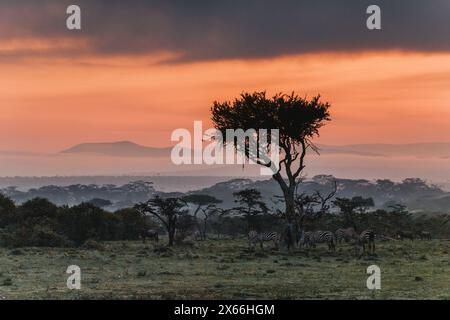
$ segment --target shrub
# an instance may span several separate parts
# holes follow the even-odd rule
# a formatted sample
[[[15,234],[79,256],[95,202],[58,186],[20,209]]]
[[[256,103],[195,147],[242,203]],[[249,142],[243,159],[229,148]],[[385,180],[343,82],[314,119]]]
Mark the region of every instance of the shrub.
[[[10,230],[4,230],[0,235],[0,239],[3,246],[10,247],[66,247],[72,244],[63,236],[56,233],[55,231],[48,227],[37,225],[30,228],[24,228],[18,229],[10,228]]]
[[[59,217],[59,224],[63,233],[72,241],[77,245],[81,245],[86,241],[90,239],[101,240],[116,240],[120,238],[120,219],[112,213],[106,212],[100,208],[96,207],[91,204],[85,203],[71,208],[65,208],[61,213]]]

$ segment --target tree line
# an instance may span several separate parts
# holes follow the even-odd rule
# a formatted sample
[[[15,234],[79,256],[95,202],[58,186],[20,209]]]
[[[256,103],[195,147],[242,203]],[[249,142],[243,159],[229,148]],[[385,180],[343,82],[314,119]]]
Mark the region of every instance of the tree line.
[[[46,199],[36,198],[17,206],[10,198],[0,194],[0,245],[10,247],[42,246],[47,247],[76,247],[85,246],[88,241],[115,241],[138,240],[144,231],[153,229],[167,236],[169,246],[174,245],[195,234],[199,235],[199,241],[209,238],[234,237],[245,235],[251,230],[262,231],[282,231],[285,225],[284,212],[270,207],[263,202],[261,192],[255,189],[245,189],[234,193],[236,207],[229,209],[220,208],[220,199],[207,195],[191,195],[175,197],[163,197],[159,195],[132,207],[111,212],[106,211],[97,206],[101,201],[88,202],[73,206],[57,206]],[[414,215],[401,205],[394,205],[388,210],[372,210],[374,203],[371,198],[356,197],[352,198],[334,198],[332,193],[325,195],[318,193],[309,195],[299,194],[295,197],[293,219],[301,230],[335,230],[341,227],[352,227],[357,231],[369,228],[380,234],[393,237],[400,231],[418,233],[424,230],[431,232],[435,237],[448,238],[450,216],[446,214]]]

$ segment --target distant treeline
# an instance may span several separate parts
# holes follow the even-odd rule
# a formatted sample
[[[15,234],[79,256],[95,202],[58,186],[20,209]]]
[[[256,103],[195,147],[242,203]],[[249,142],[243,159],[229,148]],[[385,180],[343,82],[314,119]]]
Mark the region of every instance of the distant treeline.
[[[341,179],[326,175],[320,175],[304,181],[298,186],[298,192],[311,194],[316,191],[325,192],[332,188],[335,181],[338,186],[336,196],[342,198],[350,198],[361,196],[373,199],[378,209],[388,210],[391,205],[400,203],[407,206],[410,211],[439,212],[450,212],[450,193],[443,190],[420,179],[411,178],[398,182],[387,180],[368,181],[368,180]],[[120,186],[111,184],[100,185],[96,184],[77,184],[66,186],[51,185],[25,190],[21,190],[15,187],[0,188],[0,192],[11,199],[18,205],[35,198],[45,198],[59,206],[67,205],[72,206],[87,202],[94,198],[108,200],[110,204],[102,208],[112,212],[119,209],[131,207],[140,202],[144,202],[157,195],[165,196],[163,192],[158,192],[150,181],[134,181]],[[269,206],[273,206],[273,198],[282,195],[275,181],[271,180],[255,181],[247,179],[235,179],[215,184],[210,187],[187,193],[191,194],[205,194],[222,199],[222,208],[232,208],[234,204],[233,192],[245,188],[258,189],[263,195],[263,201]],[[182,193],[173,193],[174,196],[182,196]],[[283,204],[279,204],[278,209],[282,208]]]
[[[70,207],[66,206],[58,206],[43,198],[36,198],[17,205],[9,198],[0,194],[0,245],[10,247],[42,246],[47,247],[58,247],[87,246],[91,243],[102,241],[139,240],[143,232],[150,229],[172,236],[171,244],[193,234],[198,234],[203,239],[210,237],[219,238],[224,236],[233,237],[244,235],[250,230],[265,231],[281,231],[287,225],[281,212],[268,207],[262,202],[260,191],[253,189],[246,189],[234,193],[236,207],[231,209],[220,208],[221,200],[207,195],[193,195],[162,198],[157,196],[130,208],[109,212],[99,207],[104,203],[99,199]],[[394,238],[399,231],[407,231],[418,234],[422,231],[430,232],[433,238],[448,238],[450,230],[450,216],[446,214],[410,214],[403,205],[393,205],[389,210],[373,209],[373,199],[360,197],[325,199],[330,202],[326,205],[318,200],[318,196],[300,194],[296,200],[296,206],[298,227],[304,230],[335,230],[342,227],[353,227],[357,230],[372,229],[379,234]]]
[[[143,181],[135,181],[119,186],[108,184],[103,185],[91,184],[86,185],[80,184],[65,186],[50,185],[37,188],[32,188],[26,191],[22,191],[15,187],[0,188],[0,192],[10,198],[16,203],[20,204],[32,199],[39,198],[44,198],[59,206],[66,205],[72,206],[87,202],[93,199],[102,199],[110,201],[111,207],[123,208],[130,207],[139,202],[147,200],[156,192],[151,182]]]

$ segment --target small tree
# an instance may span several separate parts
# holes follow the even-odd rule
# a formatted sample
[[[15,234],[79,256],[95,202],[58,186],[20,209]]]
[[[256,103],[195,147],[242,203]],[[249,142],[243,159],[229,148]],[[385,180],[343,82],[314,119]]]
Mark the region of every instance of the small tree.
[[[197,216],[199,212],[203,212],[203,226],[198,226],[199,231],[202,235],[202,239],[205,240],[206,236],[206,220],[208,220],[210,214],[214,213],[217,208],[216,204],[222,203],[222,201],[214,197],[209,195],[199,194],[194,194],[183,197],[182,200],[188,203],[190,203],[196,206],[193,215],[196,221],[197,220]]]
[[[178,198],[163,198],[159,196],[154,197],[156,198],[151,199],[145,203],[141,203],[135,206],[136,209],[143,214],[147,215],[151,215],[157,218],[163,225],[168,232],[169,242],[169,246],[173,246],[179,218],[187,213],[186,206],[185,202]]]
[[[241,191],[233,193],[234,197],[236,198],[235,202],[241,205],[233,210],[239,212],[243,217],[247,224],[247,231],[250,231],[251,228],[255,228],[256,222],[256,216],[263,213],[267,213],[268,209],[265,203],[261,199],[261,194],[258,190],[254,189],[246,189]]]
[[[230,209],[223,209],[221,208],[219,213],[214,215],[211,222],[210,223],[211,229],[216,233],[217,239],[219,239],[221,233],[226,233],[228,229],[229,222],[231,218],[228,215],[234,210]],[[233,232],[238,232],[240,231],[235,228],[231,228]]]
[[[206,237],[208,222],[211,218],[218,217],[219,219],[223,216],[229,212],[220,208],[219,209],[216,205],[212,204],[202,209],[203,217],[202,216],[203,223],[201,232],[203,241],[204,240],[206,240]]]
[[[338,198],[332,203],[340,209],[340,213],[344,220],[344,225],[353,227],[358,233],[359,231],[357,220],[362,218],[360,216],[364,215],[367,209],[374,206],[374,202],[372,198],[354,197],[352,199],[344,198]]]

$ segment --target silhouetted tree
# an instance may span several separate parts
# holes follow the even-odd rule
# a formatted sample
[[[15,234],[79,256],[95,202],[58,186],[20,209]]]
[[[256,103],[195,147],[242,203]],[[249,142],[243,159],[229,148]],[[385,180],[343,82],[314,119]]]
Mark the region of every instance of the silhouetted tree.
[[[213,204],[218,204],[222,202],[222,201],[214,197],[209,195],[199,194],[191,194],[193,195],[188,195],[183,197],[182,200],[186,202],[186,203],[190,203],[196,206],[196,208],[194,212],[193,213],[194,217],[197,217],[198,212],[204,207]]]
[[[330,121],[329,104],[320,101],[320,96],[314,97],[310,100],[300,97],[294,93],[289,95],[283,94],[278,94],[269,99],[264,91],[253,93],[244,93],[237,99],[232,102],[215,102],[211,109],[214,126],[225,136],[228,129],[256,130],[256,141],[259,142],[259,135],[258,130],[263,129],[279,129],[279,144],[281,152],[278,170],[273,173],[273,177],[281,187],[285,202],[285,215],[288,225],[292,224],[295,213],[295,193],[296,187],[300,181],[302,172],[305,167],[305,159],[308,148],[317,152],[317,148],[312,144],[312,139],[319,134],[319,130],[326,122]],[[293,243],[293,235],[288,230],[288,249]],[[257,162],[273,169],[274,164]],[[268,140],[268,146],[276,142]]]
[[[375,205],[372,198],[363,198],[358,196],[351,199],[345,198],[336,198],[336,200],[332,203],[339,208],[344,221],[344,225],[347,227],[352,227],[358,232],[360,231],[357,223],[358,217],[361,217],[369,207],[373,207]]]
[[[186,207],[186,203],[179,198],[163,198],[159,196],[154,197],[156,198],[151,199],[145,203],[141,203],[135,206],[136,209],[143,214],[147,215],[151,215],[157,218],[163,225],[166,229],[168,233],[169,239],[169,246],[173,246],[179,218],[187,213]]]
[[[199,194],[193,194],[182,197],[184,198],[181,199],[187,203],[190,203],[196,206],[196,207],[193,213],[194,218],[197,219],[198,212],[202,212],[203,216],[202,218],[203,222],[202,226],[197,226],[202,236],[202,239],[205,240],[206,238],[206,225],[207,221],[211,215],[215,213],[218,209],[215,205],[223,202],[215,197],[209,195]]]
[[[254,189],[246,189],[241,191],[233,193],[236,203],[240,204],[240,206],[233,209],[236,211],[243,217],[247,224],[247,230],[248,232],[251,228],[255,228],[256,223],[255,218],[258,214],[267,213],[268,209],[265,203],[261,199],[261,194],[258,190]]]
[[[207,229],[208,223],[209,220],[214,217],[218,217],[219,218],[228,213],[228,210],[223,210],[222,208],[218,208],[215,204],[211,204],[206,207],[207,208],[202,208],[202,215],[203,213],[202,222],[201,235],[203,240],[206,240]]]

